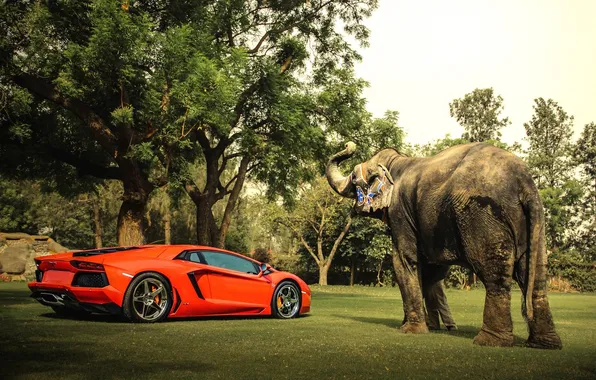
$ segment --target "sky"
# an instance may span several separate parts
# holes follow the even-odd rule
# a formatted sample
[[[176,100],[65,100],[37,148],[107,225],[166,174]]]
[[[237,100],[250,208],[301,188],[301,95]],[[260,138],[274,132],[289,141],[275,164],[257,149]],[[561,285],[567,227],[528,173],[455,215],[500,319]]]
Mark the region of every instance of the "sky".
[[[531,119],[533,102],[536,97],[553,98],[567,113],[574,116],[575,138],[578,138],[585,124],[596,120],[596,0],[501,0],[495,1],[473,0],[380,0],[380,6],[365,23],[371,31],[370,46],[359,50],[364,60],[356,66],[356,73],[371,84],[364,92],[368,109],[378,118],[387,110],[397,110],[400,114],[399,124],[407,133],[406,142],[421,144],[443,137],[448,133],[455,137],[460,136],[464,129],[449,115],[449,102],[479,88],[491,87],[504,98],[504,115],[513,123],[502,130],[504,142],[522,141],[525,135],[523,124]]]

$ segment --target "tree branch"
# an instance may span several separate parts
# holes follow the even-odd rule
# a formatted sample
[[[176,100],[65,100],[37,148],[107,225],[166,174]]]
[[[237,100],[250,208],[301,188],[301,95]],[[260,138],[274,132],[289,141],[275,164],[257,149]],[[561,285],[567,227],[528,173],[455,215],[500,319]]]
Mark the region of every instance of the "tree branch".
[[[235,207],[245,180],[246,175],[250,158],[247,154],[242,159],[240,163],[239,169],[235,183],[225,208],[224,214],[221,225],[219,233],[219,237],[220,241],[224,241],[231,221],[231,215]]]
[[[104,167],[96,164],[80,156],[76,156],[70,153],[51,147],[50,147],[47,152],[55,158],[76,168],[79,176],[90,175],[97,178],[106,179],[113,179],[122,180],[120,168],[115,166]]]
[[[318,265],[320,264],[320,261],[318,257],[317,257],[312,249],[301,234],[297,231],[291,223],[285,223],[281,218],[277,220],[277,221],[282,224],[289,228],[294,234],[296,236],[300,238],[301,242]]]
[[[338,237],[335,241],[331,251],[327,260],[328,263],[332,263],[331,262],[340,244],[347,233],[350,227],[352,222],[352,218],[349,214],[347,221],[347,222],[342,231]]]
[[[253,54],[257,53],[263,44],[270,35],[275,34],[280,34],[292,29],[309,19],[313,17],[322,9],[332,2],[330,1],[323,2],[320,6],[316,8],[311,12],[301,19],[290,24],[284,27],[277,29],[271,29],[264,33],[258,42],[253,48],[248,51],[249,54]]]
[[[22,73],[12,77],[13,81],[18,85],[28,90],[34,94],[40,97],[50,101],[70,111],[87,125],[96,140],[108,153],[114,157],[118,156],[118,139],[105,124],[102,118],[87,105],[77,99],[70,99],[65,97],[59,93],[54,84],[49,83],[42,79],[26,73]]]

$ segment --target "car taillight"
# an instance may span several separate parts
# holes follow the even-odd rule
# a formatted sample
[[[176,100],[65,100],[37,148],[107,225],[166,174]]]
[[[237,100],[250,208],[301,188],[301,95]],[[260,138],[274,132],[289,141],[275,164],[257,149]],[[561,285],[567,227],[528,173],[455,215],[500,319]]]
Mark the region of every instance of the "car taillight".
[[[79,261],[71,261],[71,265],[76,268],[84,270],[104,271],[104,269],[103,265],[95,263]]]

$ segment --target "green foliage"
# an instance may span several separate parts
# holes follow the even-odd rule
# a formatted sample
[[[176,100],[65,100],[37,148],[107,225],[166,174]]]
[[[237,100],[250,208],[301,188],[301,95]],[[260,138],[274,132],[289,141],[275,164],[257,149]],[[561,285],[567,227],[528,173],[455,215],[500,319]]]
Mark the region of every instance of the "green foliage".
[[[576,162],[581,165],[584,173],[588,178],[594,179],[596,176],[596,123],[592,122],[593,123],[586,124],[579,139],[578,140],[573,152]]]
[[[584,189],[580,182],[573,180],[565,181],[560,187],[547,187],[539,190],[543,203],[546,219],[546,233],[549,246],[557,247],[561,247],[564,242],[566,232],[571,230],[575,226],[577,222],[573,217],[577,215],[580,202],[584,193]]]
[[[548,256],[548,270],[550,276],[555,276],[562,277],[569,281],[574,289],[584,292],[592,292],[596,291],[596,262],[585,262],[579,253],[572,251],[564,252],[556,250]]]
[[[449,287],[453,287],[459,289],[464,289],[466,285],[468,277],[468,270],[462,267],[457,265],[451,266],[447,275],[445,279],[445,284]]]
[[[242,232],[232,230],[226,235],[225,244],[226,249],[239,253],[246,255],[248,255],[249,249],[246,237]]]
[[[60,195],[52,189],[45,188],[37,181],[20,181],[0,179],[0,232],[23,232],[36,235],[37,234],[48,235],[64,246],[74,249],[94,248],[94,243],[93,223],[90,198],[85,195],[68,198]]]
[[[451,115],[464,127],[465,131],[461,138],[474,142],[481,142],[491,140],[499,140],[501,136],[500,130],[511,123],[507,117],[500,118],[503,108],[503,99],[499,94],[495,97],[493,88],[486,88],[484,89],[476,89],[472,92],[467,94],[462,98],[453,100],[449,105]]]
[[[255,250],[252,256],[254,260],[256,260],[263,263],[271,263],[272,260],[271,253],[268,249],[261,247],[260,247],[256,249]]]
[[[8,180],[0,179],[0,231],[7,232],[23,232],[36,234],[36,222],[34,216],[31,212],[30,206],[31,200],[29,199],[30,193],[23,191],[26,184]]]
[[[290,204],[300,182],[313,179],[319,169],[316,164],[326,152],[326,131],[341,131],[340,125],[350,125],[353,131],[360,127],[365,103],[360,93],[364,82],[354,77],[353,64],[361,58],[344,37],[348,35],[363,45],[367,43],[368,29],[361,23],[378,5],[376,0],[331,2],[320,0],[304,1],[279,1],[263,6],[262,1],[153,2],[101,0],[87,2],[66,1],[7,3],[0,12],[0,24],[6,32],[0,39],[0,85],[15,103],[11,113],[21,117],[1,120],[10,126],[8,136],[1,144],[17,145],[25,139],[31,139],[41,148],[25,152],[29,158],[44,152],[46,159],[64,161],[94,176],[122,179],[128,197],[147,198],[146,194],[170,180],[170,185],[209,199],[201,213],[214,212],[216,202],[230,200],[230,211],[235,207],[236,196],[227,197],[234,184],[224,187],[218,174],[226,172],[228,166],[237,171],[241,157],[249,160],[248,173],[253,180],[267,183],[269,196],[281,195]],[[201,167],[208,184],[204,187],[192,186],[191,168]],[[67,123],[51,120],[47,129],[43,114],[59,115],[68,119]],[[34,102],[19,95],[18,88],[26,88],[35,98]],[[60,152],[74,152],[73,157],[66,157]],[[118,170],[89,170],[98,167]],[[217,231],[209,231],[208,236],[219,235]]]
[[[571,138],[573,131],[573,116],[568,115],[558,103],[551,99],[536,98],[534,106],[534,113],[531,120],[524,124],[529,144],[526,158],[534,179],[539,189],[544,204],[546,219],[546,232],[548,243],[551,247],[559,248],[568,243],[567,233],[577,226],[581,203],[584,196],[584,187],[573,178],[574,164],[570,157],[572,150]]]
[[[548,186],[554,187],[559,186],[570,177],[570,161],[568,157],[571,147],[571,138],[573,131],[573,116],[568,115],[558,103],[551,99],[537,98],[533,107],[534,113],[531,120],[524,124],[529,145],[527,153],[527,161],[533,173],[534,178],[539,188],[544,188]]]
[[[432,156],[446,149],[456,145],[469,143],[470,141],[462,137],[458,138],[452,138],[450,134],[447,134],[444,138],[433,141],[426,144],[422,146],[415,146],[413,150],[414,155],[419,156],[425,157]]]
[[[574,148],[573,155],[575,163],[578,164],[582,174],[581,179],[581,183],[585,190],[584,195],[580,203],[577,218],[579,219],[578,226],[571,231],[571,245],[589,261],[596,261],[596,234],[593,233],[596,229],[596,123],[590,123],[585,126],[581,135]]]

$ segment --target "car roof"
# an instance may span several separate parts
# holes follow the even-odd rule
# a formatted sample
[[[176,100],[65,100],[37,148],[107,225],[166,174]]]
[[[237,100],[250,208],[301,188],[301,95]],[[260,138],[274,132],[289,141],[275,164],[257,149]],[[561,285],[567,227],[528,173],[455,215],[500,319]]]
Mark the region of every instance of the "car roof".
[[[215,251],[238,256],[260,264],[260,262],[252,258],[253,257],[243,255],[239,253],[223,249],[210,246],[200,245],[178,244],[173,244],[171,245],[162,245],[165,249],[160,256],[164,256],[168,258],[171,256],[172,258],[176,256],[180,253],[184,251],[191,250],[204,250]]]

